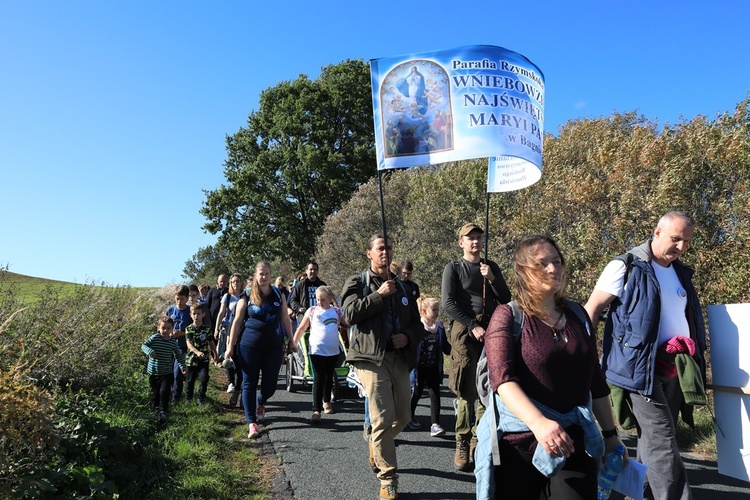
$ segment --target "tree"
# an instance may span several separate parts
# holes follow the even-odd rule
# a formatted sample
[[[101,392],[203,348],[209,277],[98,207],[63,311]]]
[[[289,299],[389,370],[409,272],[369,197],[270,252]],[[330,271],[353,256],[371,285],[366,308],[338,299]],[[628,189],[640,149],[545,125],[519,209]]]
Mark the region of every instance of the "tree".
[[[220,247],[208,245],[210,246],[200,248],[186,264],[183,270],[183,276],[195,283],[202,282],[213,284],[219,275],[228,273],[230,269],[235,269],[228,261],[228,253]]]
[[[523,237],[540,232],[556,239],[566,257],[569,296],[585,303],[607,261],[648,239],[659,218],[669,210],[681,210],[696,217],[696,233],[683,260],[696,269],[695,283],[703,305],[750,301],[750,224],[750,99],[739,104],[734,113],[721,115],[714,120],[701,117],[662,127],[633,112],[567,122],[556,137],[549,134],[544,138],[544,172],[541,181],[523,190],[491,195],[489,258],[497,261],[512,286],[512,256]],[[415,277],[426,294],[439,295],[443,266],[460,255],[455,230],[467,220],[484,225],[487,161],[478,159],[396,173],[384,187],[388,232],[395,240],[395,260],[411,259],[415,266]],[[337,263],[336,279],[358,273],[364,266],[364,243],[371,230],[381,228],[375,180],[361,188],[328,222],[318,244],[318,262]]]
[[[313,81],[303,74],[293,81],[284,81],[262,92],[258,109],[250,114],[247,127],[227,139],[227,158],[224,172],[227,183],[216,190],[208,192],[201,212],[209,221],[202,227],[213,234],[220,233],[216,247],[226,251],[231,262],[248,269],[259,258],[286,260],[299,267],[314,255],[316,239],[322,229],[326,217],[335,212],[375,171],[375,160],[369,67],[361,60],[348,61],[325,67],[318,79]]]

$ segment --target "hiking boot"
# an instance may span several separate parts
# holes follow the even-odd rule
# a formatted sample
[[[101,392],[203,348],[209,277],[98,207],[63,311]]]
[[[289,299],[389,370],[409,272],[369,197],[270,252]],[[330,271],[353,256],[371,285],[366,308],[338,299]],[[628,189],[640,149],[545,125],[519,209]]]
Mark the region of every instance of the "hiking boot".
[[[456,440],[456,448],[454,458],[454,466],[457,470],[464,471],[469,470],[469,461],[470,443],[464,440]]]
[[[372,429],[371,425],[363,424],[363,437],[365,442],[369,442]]]
[[[266,414],[266,409],[264,405],[258,405],[256,409],[256,417],[259,422],[263,422],[265,420]]]
[[[444,436],[446,432],[439,424],[435,423],[431,425],[430,432],[431,437],[439,437]]]
[[[381,485],[379,495],[379,500],[394,500],[398,498],[397,488],[395,484],[387,484],[385,485]]]
[[[319,411],[314,411],[312,414],[310,421],[311,421],[311,424],[319,424],[321,421],[321,415]]]
[[[474,463],[474,454],[478,441],[476,436],[475,436],[470,439],[469,453],[469,460]]]
[[[253,423],[249,424],[249,429],[248,438],[251,439],[257,438],[260,434],[260,430],[258,425],[256,423]]]
[[[374,456],[374,452],[373,445],[372,441],[369,441],[369,454],[368,458],[369,464],[372,470],[375,474],[378,474],[380,470],[376,464]]]
[[[414,430],[421,429],[422,425],[417,421],[416,420],[412,420],[407,424],[409,428]]]
[[[331,403],[329,401],[328,403],[324,402],[323,405],[323,409],[326,414],[330,414],[334,413],[333,407]]]

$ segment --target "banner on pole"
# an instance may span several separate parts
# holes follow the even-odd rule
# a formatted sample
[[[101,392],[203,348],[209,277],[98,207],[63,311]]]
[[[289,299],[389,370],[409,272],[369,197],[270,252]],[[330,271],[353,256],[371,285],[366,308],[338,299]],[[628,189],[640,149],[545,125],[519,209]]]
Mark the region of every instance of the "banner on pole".
[[[496,187],[490,186],[488,191],[504,191],[532,184],[541,177],[545,87],[543,72],[524,56],[501,47],[478,45],[441,51],[370,60],[378,170],[433,164],[484,157],[492,157],[490,179],[496,179]]]

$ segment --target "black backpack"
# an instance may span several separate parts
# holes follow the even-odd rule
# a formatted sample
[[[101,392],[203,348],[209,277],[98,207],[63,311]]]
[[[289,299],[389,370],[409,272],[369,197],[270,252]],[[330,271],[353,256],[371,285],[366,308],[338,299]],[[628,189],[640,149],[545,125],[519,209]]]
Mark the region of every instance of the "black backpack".
[[[490,385],[487,363],[487,359],[483,348],[477,365],[476,376],[476,385],[479,398],[486,409],[485,416],[489,415],[491,422],[491,428],[496,430],[497,426],[494,404],[494,399]],[[519,341],[525,318],[525,314],[515,299],[509,303],[513,317],[513,335],[515,343]],[[582,306],[576,302],[568,300],[567,303],[568,309],[575,313],[578,318],[585,326],[588,336],[592,335],[588,314]],[[500,465],[500,460],[497,436],[497,432],[492,432],[492,446],[493,464],[496,466]]]

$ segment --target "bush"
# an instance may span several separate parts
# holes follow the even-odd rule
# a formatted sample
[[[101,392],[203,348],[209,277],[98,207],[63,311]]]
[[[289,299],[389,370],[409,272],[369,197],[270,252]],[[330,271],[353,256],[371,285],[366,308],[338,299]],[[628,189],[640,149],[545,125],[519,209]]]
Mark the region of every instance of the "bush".
[[[0,496],[12,495],[18,498],[41,498],[65,496],[113,497],[123,490],[139,490],[130,498],[141,498],[143,485],[133,480],[144,475],[139,469],[140,459],[150,453],[138,444],[155,431],[146,400],[146,386],[142,384],[146,359],[139,347],[141,342],[154,331],[157,316],[162,314],[168,305],[157,293],[137,291],[124,287],[77,285],[64,289],[49,286],[33,300],[16,295],[13,288],[4,289],[0,297],[0,463]],[[107,412],[117,413],[120,421],[116,426],[105,419]],[[133,422],[150,422],[145,427]]]

